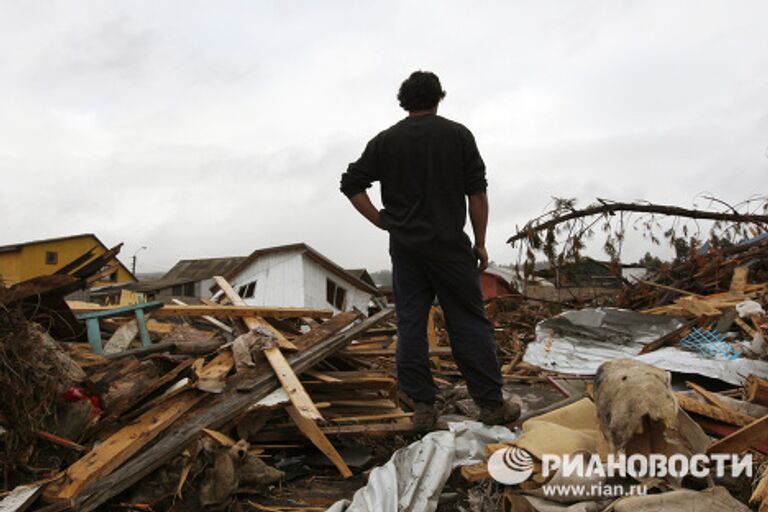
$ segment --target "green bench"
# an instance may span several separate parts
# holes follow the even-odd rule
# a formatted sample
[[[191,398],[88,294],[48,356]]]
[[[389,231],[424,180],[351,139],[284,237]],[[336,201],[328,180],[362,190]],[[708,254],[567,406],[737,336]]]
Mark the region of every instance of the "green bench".
[[[76,319],[86,321],[88,341],[94,353],[102,354],[102,343],[100,327],[100,319],[109,318],[119,316],[125,316],[133,313],[137,323],[143,347],[149,347],[151,344],[150,336],[145,323],[145,312],[163,307],[164,303],[160,301],[155,301],[151,302],[143,303],[104,310],[100,310],[76,315]]]

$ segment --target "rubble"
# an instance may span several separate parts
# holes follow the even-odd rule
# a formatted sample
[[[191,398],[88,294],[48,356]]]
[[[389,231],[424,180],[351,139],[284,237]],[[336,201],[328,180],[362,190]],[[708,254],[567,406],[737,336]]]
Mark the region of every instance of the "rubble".
[[[768,273],[765,258],[768,240],[709,251],[659,269],[658,274],[608,292],[556,301],[516,293],[489,299],[486,310],[494,326],[507,398],[519,402],[524,413],[515,425],[490,429],[471,421],[477,412],[460,380],[439,306],[433,308],[427,327],[430,357],[438,389],[439,431],[421,437],[410,422],[414,404],[399,392],[394,358],[398,337],[391,308],[368,317],[356,311],[332,314],[331,310],[248,306],[224,278],[214,278],[220,293],[204,304],[160,303],[141,317],[132,309],[63,300],[69,292],[88,286],[118,252],[80,258],[63,273],[37,278],[0,291],[0,383],[18,392],[0,397],[5,496],[8,510],[241,510],[491,510],[676,510],[692,506],[713,510],[768,506],[765,463],[768,447],[768,361],[758,342],[764,333]],[[544,479],[539,463],[546,453],[645,454],[656,451],[684,456],[752,453],[755,470],[752,479],[664,479],[645,482],[656,494],[608,499],[555,500],[541,491],[544,485],[574,481],[560,474]],[[525,449],[534,462],[534,477],[520,484],[502,486],[489,472],[487,458],[510,447]],[[92,318],[98,316],[101,354],[94,353],[83,318]],[[622,490],[638,482],[622,481]]]

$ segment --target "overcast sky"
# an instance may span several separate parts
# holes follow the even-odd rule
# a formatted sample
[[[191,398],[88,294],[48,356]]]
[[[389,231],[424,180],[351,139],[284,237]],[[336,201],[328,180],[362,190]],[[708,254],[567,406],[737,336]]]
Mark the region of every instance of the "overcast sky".
[[[583,206],[597,197],[692,205],[703,191],[733,202],[768,189],[768,1],[424,1],[215,1],[0,1],[0,244],[91,231],[108,244],[125,241],[122,259],[127,262],[140,245],[139,272],[167,270],[177,259],[247,254],[257,247],[304,241],[346,267],[387,268],[387,237],[356,215],[338,189],[339,176],[375,134],[405,116],[394,98],[401,81],[415,68],[436,71],[448,93],[439,113],[467,125],[474,133],[488,168],[491,215],[488,244],[492,260],[507,263],[517,256],[503,241],[520,225],[543,211],[553,196],[578,197]],[[636,242],[626,256],[636,258],[647,248]]]

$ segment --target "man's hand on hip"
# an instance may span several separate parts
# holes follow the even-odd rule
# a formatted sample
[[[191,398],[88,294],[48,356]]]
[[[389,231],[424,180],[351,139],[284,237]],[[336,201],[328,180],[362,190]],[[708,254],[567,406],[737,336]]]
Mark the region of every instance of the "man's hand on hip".
[[[481,272],[485,270],[488,266],[488,254],[486,248],[483,246],[479,246],[475,245],[473,249],[475,255],[478,261],[478,268]]]

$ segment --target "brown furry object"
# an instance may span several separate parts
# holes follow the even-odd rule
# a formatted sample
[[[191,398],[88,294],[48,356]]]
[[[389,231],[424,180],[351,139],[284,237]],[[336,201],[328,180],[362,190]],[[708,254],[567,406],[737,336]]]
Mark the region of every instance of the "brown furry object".
[[[628,359],[618,359],[602,364],[598,369],[595,381],[595,398],[601,430],[608,441],[611,452],[623,451],[627,444],[634,435],[643,429],[647,417],[650,422],[658,424],[667,430],[675,430],[677,426],[678,405],[670,384],[670,375],[665,371],[648,364]]]

